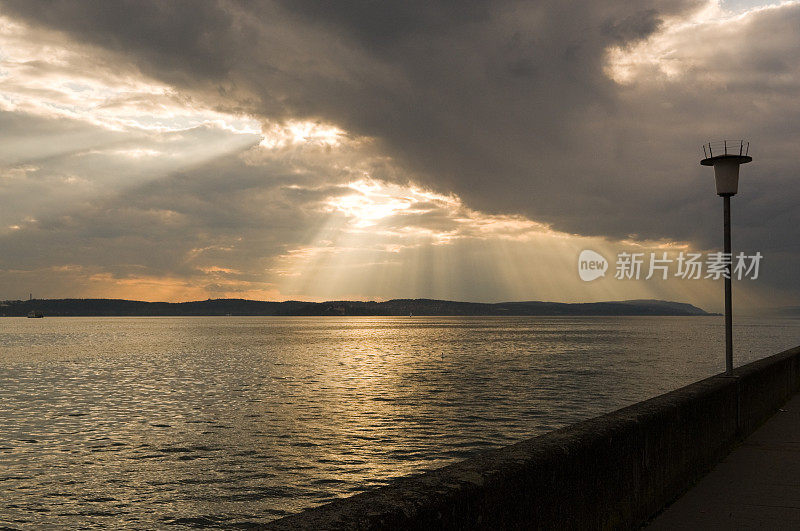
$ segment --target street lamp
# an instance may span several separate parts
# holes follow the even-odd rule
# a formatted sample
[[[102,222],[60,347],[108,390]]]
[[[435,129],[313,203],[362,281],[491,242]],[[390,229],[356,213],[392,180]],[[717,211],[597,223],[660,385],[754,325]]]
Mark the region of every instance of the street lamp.
[[[731,141],[709,142],[703,146],[704,157],[701,161],[701,165],[714,167],[717,194],[723,197],[724,205],[724,251],[727,264],[724,282],[725,296],[726,369],[726,375],[733,371],[731,278],[732,274],[731,264],[732,260],[731,247],[730,208],[730,198],[738,192],[739,166],[752,161],[752,157],[748,156],[749,148],[749,143],[743,140]]]

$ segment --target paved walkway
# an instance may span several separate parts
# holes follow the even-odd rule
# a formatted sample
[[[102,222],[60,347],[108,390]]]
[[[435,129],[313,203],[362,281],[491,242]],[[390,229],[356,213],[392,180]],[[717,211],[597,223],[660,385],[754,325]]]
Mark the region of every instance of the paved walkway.
[[[684,495],[671,505],[648,526],[647,530],[709,529],[759,529],[763,531],[785,529],[800,530],[800,394],[797,394],[772,417]]]

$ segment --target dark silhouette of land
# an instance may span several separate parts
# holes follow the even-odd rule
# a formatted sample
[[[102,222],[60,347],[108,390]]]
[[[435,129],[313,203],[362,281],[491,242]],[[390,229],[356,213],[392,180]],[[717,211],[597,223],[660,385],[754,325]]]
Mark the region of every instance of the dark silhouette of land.
[[[33,311],[49,316],[251,316],[465,316],[523,316],[527,315],[554,316],[590,316],[594,315],[631,316],[639,315],[678,316],[715,315],[689,304],[656,300],[639,300],[585,303],[564,303],[533,301],[496,303],[479,303],[424,299],[396,299],[382,302],[366,301],[332,301],[319,303],[296,301],[275,302],[238,299],[210,299],[203,301],[177,303],[136,301],[115,299],[33,299],[0,302],[0,316],[24,316]]]

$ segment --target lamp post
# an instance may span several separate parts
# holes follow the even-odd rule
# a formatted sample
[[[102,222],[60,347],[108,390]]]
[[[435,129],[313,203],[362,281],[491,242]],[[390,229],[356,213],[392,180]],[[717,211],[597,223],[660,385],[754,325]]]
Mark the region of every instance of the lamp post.
[[[726,350],[726,374],[730,374],[733,369],[732,324],[732,291],[731,282],[732,270],[731,265],[732,261],[730,217],[730,198],[738,192],[739,166],[752,161],[752,157],[748,156],[749,148],[749,143],[743,140],[731,141],[709,142],[703,146],[704,157],[701,161],[701,165],[714,167],[717,194],[723,198],[724,206],[724,254],[727,264],[724,282],[725,298],[725,328]]]

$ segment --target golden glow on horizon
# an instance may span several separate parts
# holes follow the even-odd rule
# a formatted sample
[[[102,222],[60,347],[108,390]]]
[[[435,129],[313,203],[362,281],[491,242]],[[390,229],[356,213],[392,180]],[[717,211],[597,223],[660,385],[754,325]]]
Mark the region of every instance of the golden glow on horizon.
[[[582,249],[594,249],[613,261],[619,251],[642,252],[689,250],[688,245],[682,242],[625,240],[617,241],[567,234],[520,216],[486,214],[467,208],[457,196],[440,194],[414,186],[405,186],[364,177],[346,185],[352,192],[329,197],[323,202],[330,215],[328,222],[306,245],[288,251],[277,258],[267,275],[285,299],[324,300],[338,299],[377,300],[401,297],[421,297],[457,299],[467,286],[474,292],[476,282],[487,286],[475,300],[549,300],[570,302],[650,298],[692,301],[703,306],[718,295],[717,285],[709,281],[615,281],[613,269],[606,279],[585,284],[577,275],[577,257]],[[437,219],[435,225],[428,222],[429,218]]]

